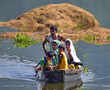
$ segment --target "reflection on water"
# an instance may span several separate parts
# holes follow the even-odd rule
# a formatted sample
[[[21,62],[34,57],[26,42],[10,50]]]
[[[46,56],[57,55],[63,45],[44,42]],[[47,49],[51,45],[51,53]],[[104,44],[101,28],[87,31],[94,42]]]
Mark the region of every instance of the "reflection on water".
[[[38,82],[36,83],[37,87],[37,90],[78,90],[76,89],[81,87],[83,83],[81,79],[80,79],[78,80],[77,80],[73,82],[57,83],[50,83],[42,82]]]

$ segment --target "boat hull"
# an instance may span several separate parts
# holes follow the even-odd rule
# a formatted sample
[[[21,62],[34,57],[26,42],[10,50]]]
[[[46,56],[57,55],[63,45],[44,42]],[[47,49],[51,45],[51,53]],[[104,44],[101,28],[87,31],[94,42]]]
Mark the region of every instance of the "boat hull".
[[[37,80],[45,81],[50,82],[63,82],[74,81],[80,79],[81,79],[81,71],[76,71],[72,72],[61,70],[58,70],[54,71],[39,71],[37,75]]]

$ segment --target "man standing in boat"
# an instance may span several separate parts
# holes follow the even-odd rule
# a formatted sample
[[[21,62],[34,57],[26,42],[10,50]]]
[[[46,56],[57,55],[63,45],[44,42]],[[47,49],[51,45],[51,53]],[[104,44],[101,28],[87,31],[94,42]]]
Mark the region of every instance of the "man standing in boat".
[[[52,46],[52,42],[54,42],[56,40],[60,42],[61,41],[65,41],[65,39],[61,36],[57,34],[57,27],[53,26],[51,26],[50,29],[50,34],[46,36],[44,40],[42,46],[43,44],[43,48],[46,56],[47,56],[47,52],[50,51],[54,51]],[[39,68],[40,62],[35,66],[34,66],[36,73],[37,71],[38,66]],[[49,50],[46,49],[46,44],[48,44],[48,46]]]
[[[54,40],[65,41],[65,39],[61,36],[57,34],[57,27],[53,26],[51,26],[50,29],[50,35],[48,35],[46,36],[44,41],[43,42],[43,48],[46,55],[47,53],[47,51],[45,46],[48,42],[49,51],[52,51],[52,41]]]

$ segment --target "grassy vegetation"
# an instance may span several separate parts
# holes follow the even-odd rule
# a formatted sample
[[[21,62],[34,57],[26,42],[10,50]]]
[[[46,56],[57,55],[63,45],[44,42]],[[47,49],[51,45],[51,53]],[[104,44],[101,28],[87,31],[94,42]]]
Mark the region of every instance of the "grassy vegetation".
[[[85,53],[85,54],[81,56],[85,59],[88,57],[88,53]]]
[[[76,90],[91,90],[88,88],[79,88]]]
[[[7,22],[9,20],[5,21],[7,20],[0,20],[0,22]]]
[[[84,29],[84,25],[80,24],[79,24],[74,28],[77,30],[79,30]]]
[[[24,25],[23,28],[25,31],[28,30],[28,26],[26,25]]]
[[[38,39],[34,39],[26,35],[22,34],[17,34],[14,38],[14,45],[20,48],[24,48],[29,47],[33,45],[37,44],[41,42],[42,41]]]
[[[96,38],[98,38],[94,35],[87,35],[84,37],[84,41],[89,42],[96,42]]]
[[[0,38],[0,43],[1,45],[2,38]]]
[[[60,33],[61,32],[61,28],[59,26],[57,32]]]
[[[64,26],[64,28],[67,28],[68,26],[69,25],[65,23]]]
[[[0,41],[2,41],[2,38],[0,38]]]
[[[110,36],[109,37],[108,35],[107,40],[110,41]]]
[[[88,72],[88,66],[84,66],[84,72]]]

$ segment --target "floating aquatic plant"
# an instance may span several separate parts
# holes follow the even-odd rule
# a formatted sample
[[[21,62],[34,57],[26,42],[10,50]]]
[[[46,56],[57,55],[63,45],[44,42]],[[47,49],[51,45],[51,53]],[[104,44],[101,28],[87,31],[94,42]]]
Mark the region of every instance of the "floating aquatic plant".
[[[0,38],[0,41],[2,41],[2,38]]]
[[[42,41],[39,39],[34,39],[24,34],[17,34],[14,38],[14,45],[20,48],[24,48],[29,47],[36,44],[40,43]]]
[[[91,90],[88,88],[79,88],[76,90]]]
[[[89,42],[95,42],[96,40],[96,36],[94,35],[85,35],[84,40],[84,41]]]
[[[88,57],[88,53],[85,53],[85,54],[81,56],[85,59]]]
[[[84,72],[88,72],[88,66],[84,66]]]
[[[2,38],[0,38],[0,45],[2,41]]]

